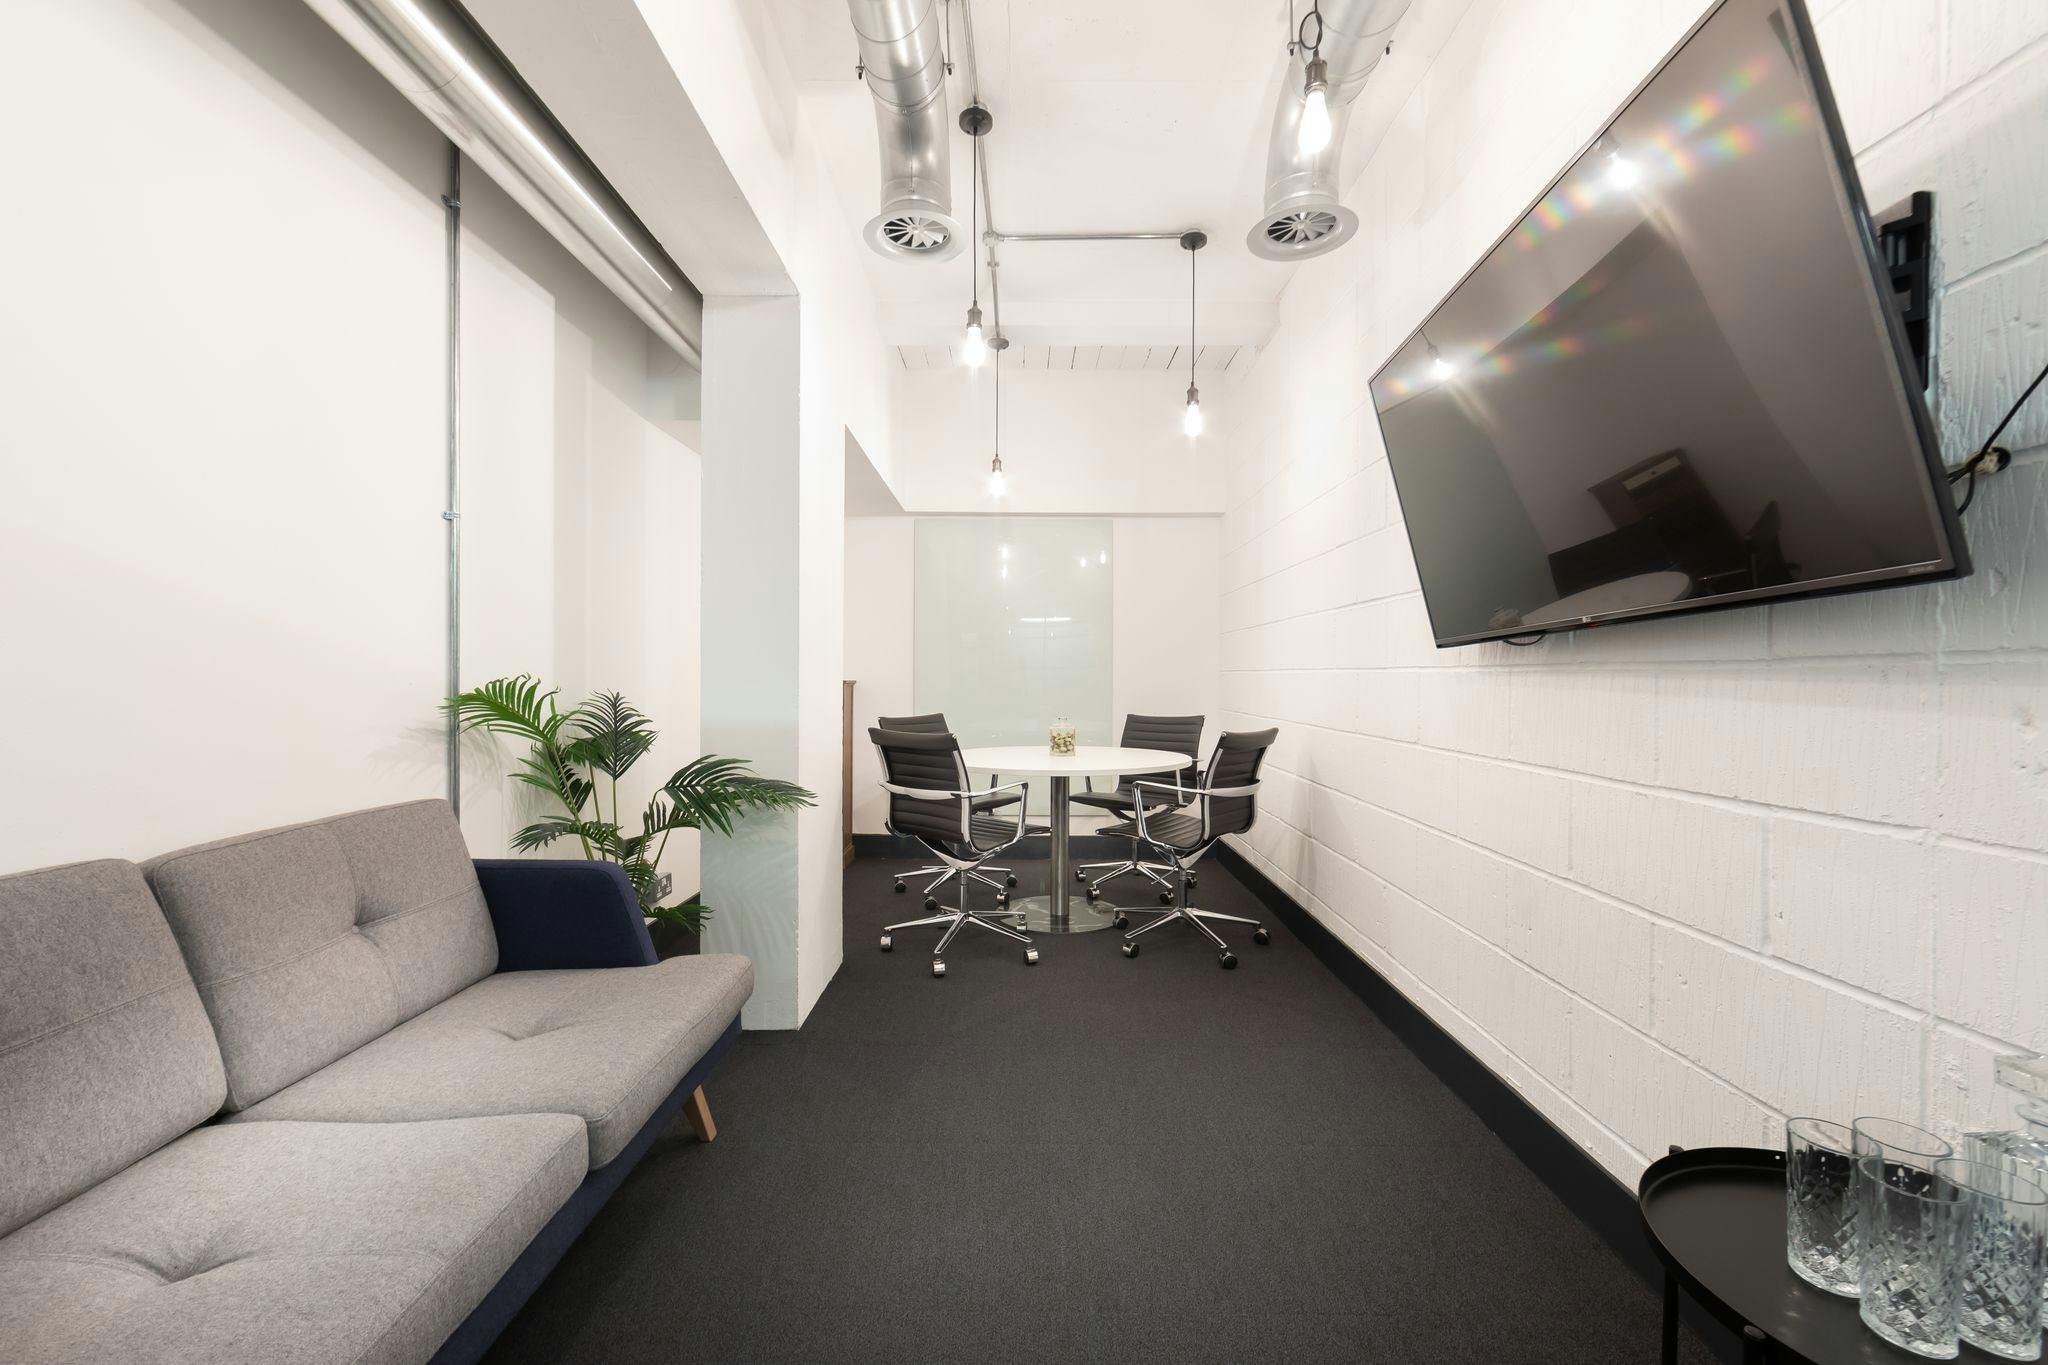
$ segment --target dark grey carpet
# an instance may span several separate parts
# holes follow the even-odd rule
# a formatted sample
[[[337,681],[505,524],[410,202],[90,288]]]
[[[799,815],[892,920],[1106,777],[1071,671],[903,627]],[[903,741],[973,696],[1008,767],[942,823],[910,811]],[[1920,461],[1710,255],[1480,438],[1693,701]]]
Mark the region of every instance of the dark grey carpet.
[[[1177,925],[1150,934],[1138,960],[1123,959],[1111,934],[1040,939],[1044,961],[1030,968],[1008,941],[967,929],[949,952],[946,979],[929,977],[930,930],[907,931],[886,956],[875,945],[881,924],[917,915],[917,897],[889,893],[894,860],[869,859],[846,873],[846,962],[800,1034],[745,1034],[706,1090],[721,1134],[703,1147],[682,1126],[658,1143],[493,1349],[490,1362],[921,1361],[1654,1362],[1657,1299],[1283,927],[1264,950],[1227,928],[1243,965],[1225,973],[1195,934]],[[1210,908],[1257,915],[1256,902],[1220,868],[1209,867],[1195,899]],[[1020,863],[1027,893],[1047,864]],[[1709,1359],[1689,1337],[1686,1360]]]

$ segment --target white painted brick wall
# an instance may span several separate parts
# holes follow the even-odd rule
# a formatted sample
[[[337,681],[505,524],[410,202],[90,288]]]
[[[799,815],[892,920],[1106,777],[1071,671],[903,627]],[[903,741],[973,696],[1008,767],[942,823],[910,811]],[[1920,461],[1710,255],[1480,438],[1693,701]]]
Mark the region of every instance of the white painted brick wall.
[[[2048,401],[2037,401],[2006,435],[2019,463],[1982,487],[1966,521],[1978,573],[1964,582],[1581,633],[1531,649],[1434,650],[1365,384],[1387,354],[1701,11],[1699,0],[1601,0],[1567,8],[1531,0],[1470,0],[1459,27],[1358,178],[1359,240],[1301,269],[1282,301],[1281,324],[1233,412],[1222,583],[1225,723],[1283,726],[1260,825],[1240,843],[1250,857],[1612,1172],[1628,1182],[1669,1143],[1773,1143],[1786,1114],[1895,1114],[1954,1130],[2006,1116],[1990,1075],[1999,1052],[2048,1048]],[[1884,207],[1923,187],[1938,195],[1936,417],[1952,460],[1979,439],[2048,354],[2048,0],[1811,0],[1825,54],[1873,205]]]

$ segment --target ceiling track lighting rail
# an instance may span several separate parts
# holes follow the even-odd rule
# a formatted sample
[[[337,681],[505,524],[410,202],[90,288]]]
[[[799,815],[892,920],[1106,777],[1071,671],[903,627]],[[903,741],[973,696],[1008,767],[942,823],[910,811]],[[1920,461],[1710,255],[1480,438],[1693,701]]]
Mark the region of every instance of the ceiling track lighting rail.
[[[1144,241],[1159,240],[1180,242],[1189,230],[1150,232],[1069,232],[1003,233],[992,229],[986,234],[990,240],[1002,242],[1077,242]]]

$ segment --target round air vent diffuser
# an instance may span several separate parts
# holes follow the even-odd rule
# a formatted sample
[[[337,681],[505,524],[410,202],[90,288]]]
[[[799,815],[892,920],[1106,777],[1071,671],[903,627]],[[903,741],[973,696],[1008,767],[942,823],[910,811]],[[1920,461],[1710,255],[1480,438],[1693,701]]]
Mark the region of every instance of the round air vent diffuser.
[[[924,262],[945,261],[957,255],[966,243],[959,226],[950,216],[933,211],[928,203],[892,205],[865,225],[863,235],[869,246],[879,254],[901,260]]]
[[[1247,245],[1253,254],[1265,259],[1281,261],[1305,259],[1336,249],[1349,239],[1357,230],[1358,218],[1352,210],[1337,204],[1292,207],[1268,215],[1247,234]]]

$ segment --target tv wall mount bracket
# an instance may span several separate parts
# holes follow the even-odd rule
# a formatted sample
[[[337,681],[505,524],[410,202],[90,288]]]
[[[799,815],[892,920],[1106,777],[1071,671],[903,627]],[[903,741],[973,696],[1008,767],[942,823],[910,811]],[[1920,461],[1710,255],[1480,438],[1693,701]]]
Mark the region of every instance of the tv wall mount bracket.
[[[1907,202],[1877,228],[1879,246],[1923,389],[1929,384],[1933,208],[1931,191],[1914,191]]]

